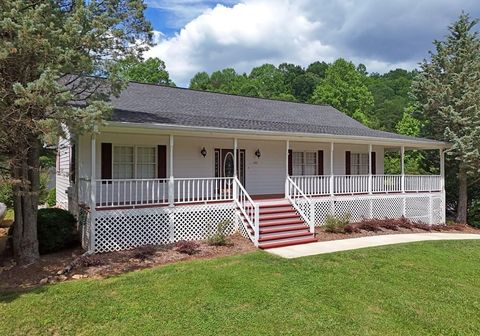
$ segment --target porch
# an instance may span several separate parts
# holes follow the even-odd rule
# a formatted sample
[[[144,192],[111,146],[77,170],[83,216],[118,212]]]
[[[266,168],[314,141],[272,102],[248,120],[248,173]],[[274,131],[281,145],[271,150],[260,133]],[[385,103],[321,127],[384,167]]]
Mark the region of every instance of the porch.
[[[405,175],[405,151],[422,147],[374,143],[348,142],[344,139],[330,142],[301,139],[229,138],[204,134],[193,136],[146,134],[129,134],[129,146],[120,134],[104,132],[96,136],[80,138],[79,175],[77,179],[76,198],[88,219],[85,228],[85,244],[91,250],[98,252],[123,249],[144,244],[168,243],[184,239],[204,239],[216,231],[219,223],[228,222],[227,233],[239,231],[258,247],[267,248],[315,241],[314,228],[323,224],[328,216],[350,215],[352,221],[368,218],[397,218],[401,216],[431,224],[444,222],[443,152],[440,148],[438,175]],[[384,152],[398,150],[400,157],[400,174],[384,174]]]

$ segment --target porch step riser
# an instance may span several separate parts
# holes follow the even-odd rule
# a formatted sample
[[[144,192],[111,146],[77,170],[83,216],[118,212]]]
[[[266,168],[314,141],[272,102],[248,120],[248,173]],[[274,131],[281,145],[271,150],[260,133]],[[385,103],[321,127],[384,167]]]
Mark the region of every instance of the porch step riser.
[[[289,231],[293,231],[308,230],[309,228],[308,226],[304,225],[298,225],[294,226],[282,226],[277,228],[265,229],[260,228],[260,234],[267,234],[283,232]]]
[[[295,238],[289,239],[284,239],[276,241],[271,241],[259,244],[259,248],[262,249],[267,249],[272,248],[289,246],[303,244],[315,242],[318,240],[315,238],[313,238],[313,234],[311,238],[307,238],[293,239]]]
[[[263,235],[259,238],[259,242],[282,241],[284,241],[288,239],[301,237],[304,238],[311,235],[309,231],[305,232],[283,232],[280,234],[276,233],[276,234],[267,235]]]

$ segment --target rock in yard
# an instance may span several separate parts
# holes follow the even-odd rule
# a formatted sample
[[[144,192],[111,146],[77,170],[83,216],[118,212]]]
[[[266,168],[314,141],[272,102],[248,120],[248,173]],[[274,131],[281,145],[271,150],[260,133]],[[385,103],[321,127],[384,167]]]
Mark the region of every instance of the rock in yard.
[[[49,280],[48,277],[46,278],[41,279],[39,283],[40,285],[44,285],[48,283]]]

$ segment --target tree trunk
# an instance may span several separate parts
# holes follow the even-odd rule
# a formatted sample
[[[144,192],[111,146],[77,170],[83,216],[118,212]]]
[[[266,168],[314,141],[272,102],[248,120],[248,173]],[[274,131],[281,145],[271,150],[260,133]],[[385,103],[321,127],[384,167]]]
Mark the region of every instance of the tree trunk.
[[[40,144],[38,139],[34,138],[30,143],[30,148],[26,149],[21,156],[21,159],[13,161],[12,170],[12,176],[14,180],[13,190],[14,202],[14,211],[15,219],[13,233],[13,247],[14,257],[18,265],[27,265],[38,261],[39,257],[37,230],[37,217],[38,207],[39,185],[40,180],[39,175],[39,166]]]
[[[467,175],[465,169],[462,164],[460,164],[458,177],[459,183],[458,195],[457,218],[457,223],[467,223],[467,211],[468,199],[467,190],[468,192],[467,185]]]

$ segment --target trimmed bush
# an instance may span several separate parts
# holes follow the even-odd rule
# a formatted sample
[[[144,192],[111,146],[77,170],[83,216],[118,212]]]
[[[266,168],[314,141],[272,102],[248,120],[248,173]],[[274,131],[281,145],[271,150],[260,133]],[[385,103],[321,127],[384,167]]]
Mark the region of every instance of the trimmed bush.
[[[324,229],[326,232],[335,233],[343,233],[345,232],[345,228],[349,223],[351,218],[351,214],[344,214],[344,215],[337,217],[331,216],[327,216],[326,221],[325,219]]]
[[[78,241],[78,237],[76,227],[76,220],[72,214],[65,210],[57,208],[46,208],[38,210],[37,230],[39,245],[39,250],[41,254],[56,252],[68,247],[75,245]]]

